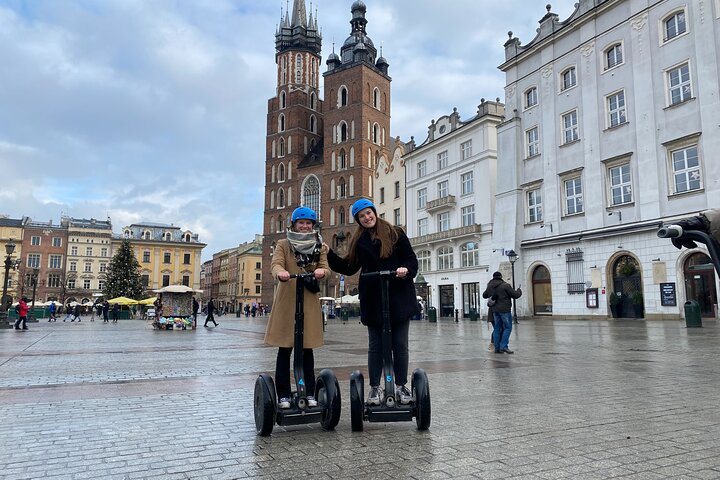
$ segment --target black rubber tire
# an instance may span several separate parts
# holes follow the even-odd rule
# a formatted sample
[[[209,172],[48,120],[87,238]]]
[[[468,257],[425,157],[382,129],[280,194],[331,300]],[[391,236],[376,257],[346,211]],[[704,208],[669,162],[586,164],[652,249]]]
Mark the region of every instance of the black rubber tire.
[[[412,388],[415,400],[415,412],[417,429],[423,431],[428,430],[431,423],[431,404],[429,383],[425,370],[418,368],[414,370],[412,378]]]
[[[276,411],[276,396],[273,378],[266,374],[260,374],[256,380],[254,391],[254,411],[256,430],[258,436],[269,436],[272,432],[275,421]]]
[[[350,395],[351,417],[351,428],[353,432],[359,432],[363,431],[364,409],[364,379],[362,373],[356,370],[351,374],[350,381]]]
[[[316,381],[316,399],[323,405],[323,412],[321,418],[321,426],[326,430],[333,430],[339,422],[341,414],[341,396],[338,382],[333,371],[329,369],[323,369],[320,373]]]

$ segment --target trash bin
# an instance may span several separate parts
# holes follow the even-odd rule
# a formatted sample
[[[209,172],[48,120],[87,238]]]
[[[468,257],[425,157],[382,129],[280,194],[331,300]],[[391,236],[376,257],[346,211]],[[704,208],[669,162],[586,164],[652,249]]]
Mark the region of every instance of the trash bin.
[[[477,309],[475,308],[470,308],[469,314],[470,320],[471,321],[476,321],[478,320],[478,316]]]
[[[684,306],[686,325],[687,328],[696,327],[702,327],[702,323],[699,303],[694,300],[689,300],[685,302]]]
[[[435,307],[429,307],[428,310],[428,321],[431,322],[437,322],[437,311]]]

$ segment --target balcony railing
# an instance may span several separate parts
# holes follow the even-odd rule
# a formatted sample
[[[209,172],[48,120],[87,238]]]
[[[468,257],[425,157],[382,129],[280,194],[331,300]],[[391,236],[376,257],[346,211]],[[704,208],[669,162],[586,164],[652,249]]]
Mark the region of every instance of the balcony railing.
[[[481,232],[481,224],[474,224],[468,226],[451,229],[441,232],[434,233],[412,238],[410,240],[412,246],[431,243],[453,238],[476,234]]]
[[[451,208],[456,205],[456,197],[453,195],[447,195],[447,196],[426,202],[426,211],[429,213],[442,209]]]

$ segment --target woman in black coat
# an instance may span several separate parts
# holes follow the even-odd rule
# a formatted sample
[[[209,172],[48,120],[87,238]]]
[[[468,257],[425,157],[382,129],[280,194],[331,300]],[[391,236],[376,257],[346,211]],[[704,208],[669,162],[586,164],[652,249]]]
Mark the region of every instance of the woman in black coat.
[[[408,337],[410,317],[419,313],[413,280],[419,268],[417,258],[405,233],[399,228],[378,217],[373,202],[363,198],[354,203],[351,210],[353,216],[359,225],[350,242],[348,256],[340,257],[328,247],[328,263],[332,270],[345,275],[354,275],[359,270],[363,273],[394,269],[396,276],[390,278],[389,291],[389,302],[392,331],[392,347],[394,371],[396,379],[396,398],[403,404],[411,403],[412,397],[406,386],[408,370]],[[367,326],[369,338],[368,364],[370,388],[367,404],[380,405],[380,379],[382,372],[382,329],[381,280],[379,276],[367,277],[359,276],[359,294],[362,323]]]

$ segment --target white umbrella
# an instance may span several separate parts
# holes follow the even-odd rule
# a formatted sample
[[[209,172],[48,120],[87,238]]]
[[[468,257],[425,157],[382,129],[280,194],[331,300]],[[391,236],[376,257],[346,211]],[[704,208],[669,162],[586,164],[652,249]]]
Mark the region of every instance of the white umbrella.
[[[198,292],[203,293],[199,290],[195,290],[188,286],[182,285],[170,285],[153,291],[159,293],[181,293],[194,292]]]

